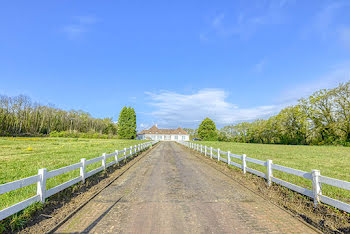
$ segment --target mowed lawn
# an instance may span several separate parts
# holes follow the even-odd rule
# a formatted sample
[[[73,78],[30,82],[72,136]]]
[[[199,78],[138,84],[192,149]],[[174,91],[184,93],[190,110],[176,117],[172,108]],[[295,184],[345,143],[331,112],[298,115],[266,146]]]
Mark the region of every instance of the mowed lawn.
[[[324,146],[284,145],[236,143],[228,142],[216,142],[196,141],[197,144],[207,145],[208,147],[219,148],[224,151],[229,151],[234,154],[240,155],[245,154],[249,157],[265,161],[269,159],[273,161],[274,164],[278,164],[284,166],[309,172],[313,169],[319,169],[322,175],[350,182],[350,147]],[[322,186],[323,194],[350,203],[350,192],[346,190],[323,184]],[[274,170],[273,172],[275,177],[276,177],[312,190],[312,185],[311,181],[303,178]],[[246,166],[266,173],[266,167],[265,167],[248,162]],[[233,159],[231,160],[241,164],[241,160]]]
[[[58,138],[10,138],[0,137],[0,184],[6,183],[37,174],[39,168],[47,168],[47,170],[52,170],[80,162],[81,158],[91,159],[100,156],[104,153],[111,153],[117,150],[121,150],[125,147],[129,147],[146,141],[130,140],[104,139]],[[0,210],[30,197],[36,194],[36,184],[31,186],[0,195]],[[47,180],[47,188],[51,188],[76,177],[79,176],[79,169]],[[101,166],[101,161],[88,166],[87,171]],[[114,160],[114,156],[108,160],[108,162]]]

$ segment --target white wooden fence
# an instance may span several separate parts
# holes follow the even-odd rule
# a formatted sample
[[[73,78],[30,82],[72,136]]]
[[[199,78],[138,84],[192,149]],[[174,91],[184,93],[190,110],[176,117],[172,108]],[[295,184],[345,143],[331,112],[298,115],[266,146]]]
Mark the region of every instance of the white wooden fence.
[[[81,162],[71,165],[50,171],[45,168],[39,169],[37,175],[0,185],[0,195],[18,189],[37,183],[37,194],[34,196],[0,211],[0,220],[10,216],[24,209],[35,202],[40,202],[44,203],[45,199],[81,181],[84,183],[85,179],[123,160],[137,153],[146,149],[156,143],[158,141],[151,141],[153,142],[148,142],[129,147],[119,151],[117,149],[114,153],[108,154],[103,154],[102,156],[88,160],[82,157]],[[53,177],[72,171],[80,168],[80,176],[66,182],[50,189],[46,190],[46,180]],[[86,166],[100,161],[103,162],[101,166],[86,173]],[[106,164],[107,159],[114,156],[115,160],[111,161],[110,163]],[[122,155],[122,158],[117,156]]]
[[[266,179],[269,186],[273,182],[309,197],[313,199],[316,207],[318,203],[322,202],[329,205],[350,213],[350,204],[322,195],[321,184],[326,184],[350,191],[350,182],[340,180],[324,176],[321,175],[319,170],[312,170],[311,172],[307,172],[275,164],[273,164],[272,160],[263,161],[248,157],[245,154],[241,155],[232,154],[230,151],[226,152],[213,148],[189,142],[181,142],[178,143],[198,151],[211,158],[215,158],[218,160],[242,169],[243,173],[249,172]],[[312,181],[312,191],[308,189],[299,186],[280,179],[273,176],[273,170],[281,171],[290,174],[298,176]],[[247,167],[247,161],[256,164],[266,167],[266,173]],[[241,164],[231,161],[231,158],[235,158],[241,160]],[[226,160],[222,155],[228,156]]]

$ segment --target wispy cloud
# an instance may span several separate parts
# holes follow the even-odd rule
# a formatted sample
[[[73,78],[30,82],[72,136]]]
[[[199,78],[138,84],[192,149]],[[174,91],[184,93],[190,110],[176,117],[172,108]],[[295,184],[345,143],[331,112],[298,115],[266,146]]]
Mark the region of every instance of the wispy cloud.
[[[140,123],[137,128],[138,131],[145,130],[143,129],[148,129],[155,124],[145,123]]]
[[[275,113],[282,108],[276,105],[260,106],[249,108],[241,108],[235,104],[227,102],[228,93],[221,89],[202,89],[197,92],[189,94],[184,94],[168,91],[163,91],[159,93],[154,93],[148,92],[146,93],[152,101],[148,103],[157,109],[150,113],[162,126],[175,127],[179,125],[184,126],[190,126],[192,127],[197,125],[206,117],[212,118],[219,126],[232,123],[236,121],[251,120],[258,118],[265,117],[274,113]]]
[[[346,3],[334,1],[324,6],[323,7],[316,15],[312,23],[314,27],[318,32],[324,36],[331,30],[338,12],[339,12],[339,10],[345,6],[346,6]]]
[[[268,59],[264,58],[262,59],[257,63],[254,65],[253,70],[256,73],[261,73],[266,66],[267,62],[267,60]]]
[[[91,30],[91,26],[97,22],[97,18],[90,16],[77,16],[72,18],[74,22],[63,27],[62,30],[66,35],[68,38],[72,40],[80,38],[83,34]]]
[[[332,67],[328,73],[311,81],[304,83],[299,84],[295,86],[290,86],[287,90],[283,90],[279,98],[279,101],[285,103],[294,104],[301,98],[305,98],[309,96],[316,91],[323,89],[328,89],[333,88],[342,83],[350,81],[350,61],[337,65]]]
[[[350,49],[350,27],[344,26],[338,29],[339,38],[340,40],[346,48]]]
[[[217,15],[212,21],[211,26],[212,24],[212,27],[219,29],[221,26],[222,28],[222,22],[225,16],[222,12],[221,14]]]
[[[332,1],[323,5],[319,11],[315,15],[309,24],[306,25],[302,32],[302,37],[316,37],[321,39],[328,43],[331,40],[342,43],[345,47],[349,48],[350,37],[349,33],[350,29],[350,23],[345,25],[338,22],[344,22],[343,17],[347,17],[348,13],[350,9],[350,1]]]
[[[269,24],[279,24],[284,23],[285,16],[284,9],[290,4],[295,1],[287,0],[270,0],[266,1],[257,1],[256,6],[241,10],[242,11],[235,15],[229,14],[219,13],[212,18],[205,32],[200,34],[201,42],[204,34],[206,41],[211,37],[219,36],[223,37],[238,36],[243,39],[248,38],[256,32],[261,26]],[[251,9],[256,9],[253,13]]]
[[[206,33],[200,33],[199,38],[201,42],[207,42],[208,41],[208,37],[207,37]]]

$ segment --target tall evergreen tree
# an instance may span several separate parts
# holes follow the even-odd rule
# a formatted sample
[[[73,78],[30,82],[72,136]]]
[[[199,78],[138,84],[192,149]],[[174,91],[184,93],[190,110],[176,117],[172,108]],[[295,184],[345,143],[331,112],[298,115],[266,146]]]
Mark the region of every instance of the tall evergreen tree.
[[[134,109],[134,108],[129,107],[130,123],[130,139],[135,139],[136,137],[136,132],[137,134],[136,129],[137,125],[136,120],[136,113]]]
[[[120,113],[118,121],[118,134],[120,138],[127,138],[127,122],[128,108],[124,106]]]
[[[136,114],[133,108],[131,107],[123,107],[122,111],[120,113],[118,123],[118,134],[120,138],[127,139],[132,139],[136,138]]]
[[[218,139],[217,132],[215,124],[211,119],[207,118],[203,120],[198,129],[198,133],[199,137],[203,140],[210,141],[214,141]]]

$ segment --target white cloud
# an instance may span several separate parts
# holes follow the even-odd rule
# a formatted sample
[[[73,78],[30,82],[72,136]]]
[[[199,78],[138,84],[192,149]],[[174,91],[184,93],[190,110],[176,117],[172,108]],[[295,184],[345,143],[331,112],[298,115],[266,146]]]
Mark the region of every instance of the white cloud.
[[[159,93],[154,93],[148,92],[146,93],[152,101],[149,103],[157,109],[150,114],[157,120],[160,125],[170,127],[185,126],[197,126],[204,118],[208,117],[214,120],[217,125],[231,124],[236,121],[251,120],[268,116],[275,113],[281,109],[281,106],[269,105],[271,106],[261,106],[249,108],[241,108],[234,104],[227,102],[228,93],[220,89],[203,89],[191,94],[184,94],[168,91],[163,91]]]
[[[90,27],[97,22],[97,19],[95,17],[89,16],[77,16],[75,17],[74,18],[74,23],[67,25],[62,28],[62,31],[66,34],[68,38],[73,40],[76,39],[80,38],[83,34],[89,31],[90,31]]]
[[[227,99],[229,94],[225,91],[221,89],[202,89],[196,92],[189,94],[185,94],[169,91],[162,91],[158,93],[146,92],[151,101],[149,104],[155,108],[154,112],[149,113],[155,121],[163,127],[175,127],[179,126],[188,127],[196,127],[204,118],[208,117],[214,120],[218,126],[221,126],[240,121],[250,121],[259,118],[265,118],[278,113],[283,108],[287,106],[296,104],[299,99],[303,97],[307,97],[317,90],[324,89],[334,88],[340,83],[350,81],[350,61],[332,67],[330,72],[312,81],[295,86],[291,86],[286,90],[282,90],[281,94],[273,105],[255,106],[247,108],[243,108],[233,103],[228,102]]]

